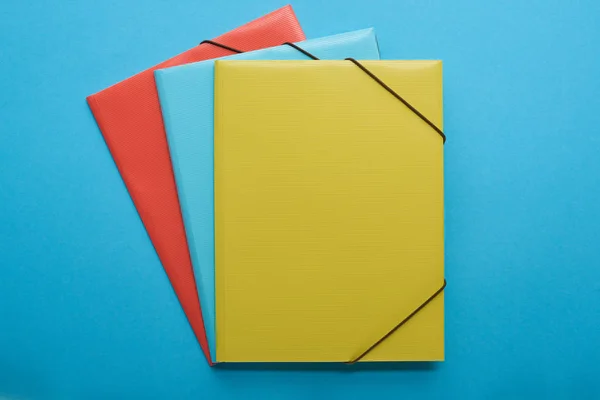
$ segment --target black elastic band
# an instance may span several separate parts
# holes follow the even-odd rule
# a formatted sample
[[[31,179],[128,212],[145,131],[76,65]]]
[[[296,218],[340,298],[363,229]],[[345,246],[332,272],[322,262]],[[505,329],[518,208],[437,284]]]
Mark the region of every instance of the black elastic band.
[[[211,44],[211,45],[225,49],[235,53],[243,53],[243,51],[242,51],[226,45],[210,40],[203,40],[200,44],[200,45],[205,44]]]
[[[360,68],[364,72],[381,86],[385,89],[397,99],[400,101],[414,113],[418,116],[439,134],[442,138],[444,144],[446,140],[446,136],[441,129],[440,129],[432,122],[407,101],[403,98],[390,87],[360,63],[356,60],[352,58],[346,58],[346,60],[350,61]]]
[[[446,136],[442,130],[440,129],[432,122],[401,96],[369,70],[356,60],[353,58],[346,58],[346,60],[351,61],[370,77],[402,103],[425,122],[441,136],[444,144],[446,141]],[[319,60],[319,58],[291,42],[286,42],[282,45],[287,45],[293,48],[314,60]]]
[[[420,311],[432,301],[440,294],[443,292],[446,286],[446,280],[444,279],[443,285],[423,303],[410,314],[401,321],[386,334],[357,357],[347,362],[347,364],[353,364],[359,361],[363,358],[376,347],[389,337],[401,327],[405,324]]]
[[[314,60],[318,60],[320,59],[307,51],[298,46],[293,43],[289,42],[286,42],[282,44],[285,45],[286,45],[291,47],[302,53],[308,57]]]

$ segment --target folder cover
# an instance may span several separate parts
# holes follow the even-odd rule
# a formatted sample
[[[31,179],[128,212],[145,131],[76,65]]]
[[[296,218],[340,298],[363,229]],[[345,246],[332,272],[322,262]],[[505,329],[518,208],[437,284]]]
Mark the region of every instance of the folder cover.
[[[90,107],[147,231],[184,310],[209,362],[210,357],[180,210],[153,74],[155,69],[199,61],[230,54],[227,50],[208,44],[202,44],[87,98]],[[244,51],[278,45],[283,42],[304,40],[304,35],[290,6],[286,6],[214,39],[215,41]]]
[[[210,60],[156,71],[155,75],[183,217],[208,338],[212,355],[215,349],[214,306],[214,247],[213,160],[213,128],[214,60]],[[361,59],[380,59],[374,29],[365,29],[306,41],[299,44],[302,48],[323,59],[342,59],[349,56]],[[223,59],[231,60],[308,59],[301,52],[288,46],[280,46],[226,57]]]
[[[444,359],[443,260],[443,141],[439,134],[351,61],[216,61],[215,68],[215,199],[217,362],[346,362],[354,360],[384,337],[361,361],[431,361]],[[442,67],[440,61],[363,61],[363,65],[441,129],[442,125]],[[394,332],[399,322],[416,311],[413,318]],[[426,302],[435,292],[440,295]]]

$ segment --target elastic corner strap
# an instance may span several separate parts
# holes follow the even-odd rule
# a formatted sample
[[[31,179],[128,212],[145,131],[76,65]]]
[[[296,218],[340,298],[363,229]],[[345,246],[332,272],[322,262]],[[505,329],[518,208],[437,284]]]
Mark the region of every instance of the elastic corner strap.
[[[417,308],[401,321],[382,337],[359,355],[350,361],[346,362],[346,364],[350,365],[355,363],[359,361],[384,341],[388,338],[401,327],[404,325],[420,311],[425,307],[439,295],[443,292],[446,286],[446,280],[444,279],[442,286]]]
[[[446,141],[446,136],[442,130],[440,129],[431,121],[389,86],[369,70],[363,65],[353,58],[346,58],[345,60],[352,62],[371,78],[401,102],[415,114],[439,134],[444,144]],[[293,48],[314,60],[318,60],[320,59],[294,43],[286,42],[283,44]]]
[[[203,40],[199,45],[206,44],[210,44],[214,46],[228,50],[232,52],[238,53],[244,53],[244,51],[234,48],[212,40]],[[289,42],[286,42],[281,45],[286,45],[291,47],[302,53],[308,57],[314,60],[320,60],[317,57],[293,43]]]
[[[293,43],[289,42],[286,42],[282,44],[285,45],[286,45],[291,47],[302,53],[308,57],[314,60],[320,60],[320,59],[302,48]]]
[[[228,50],[235,53],[243,53],[243,51],[214,41],[210,40],[204,40],[198,45],[206,44],[210,44],[214,46]]]
[[[397,99],[403,103],[407,107],[425,122],[440,135],[444,144],[446,141],[446,136],[442,130],[440,129],[432,122],[401,96],[379,78],[360,63],[353,58],[345,58],[353,63],[385,89]]]

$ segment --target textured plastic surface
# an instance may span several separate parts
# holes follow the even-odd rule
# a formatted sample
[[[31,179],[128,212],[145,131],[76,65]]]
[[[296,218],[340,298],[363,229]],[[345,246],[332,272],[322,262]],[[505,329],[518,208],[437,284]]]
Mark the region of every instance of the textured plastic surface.
[[[87,98],[89,105],[161,261],[194,331],[209,362],[211,358],[209,352],[180,210],[153,74],[155,69],[195,62],[230,54],[228,51],[208,44],[198,46]],[[286,41],[297,41],[305,39],[291,6],[286,6],[216,38],[218,42],[243,50],[250,50],[277,45]]]
[[[214,229],[213,174],[213,144],[214,60],[210,60],[156,71],[155,75],[177,186],[191,256],[203,311],[208,340],[214,355],[215,343],[214,310],[215,306],[214,287]],[[380,59],[374,29],[366,29],[305,41],[298,45],[322,59],[342,59],[349,56],[360,59]],[[306,59],[304,55],[297,50],[285,45],[222,58],[230,60]]]
[[[225,362],[343,362],[356,358],[418,307],[441,287],[444,279],[443,144],[437,133],[350,61],[217,61],[215,65],[215,206],[217,333],[217,360]],[[444,302],[441,294],[361,361],[436,361],[444,359]],[[438,126],[442,128],[442,67],[440,61],[367,61],[363,64]]]

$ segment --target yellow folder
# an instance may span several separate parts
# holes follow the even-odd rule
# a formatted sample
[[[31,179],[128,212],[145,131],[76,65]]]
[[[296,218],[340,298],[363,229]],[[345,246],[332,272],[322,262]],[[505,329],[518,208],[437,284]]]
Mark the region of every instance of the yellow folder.
[[[444,285],[443,140],[434,129],[350,61],[217,61],[215,83],[215,198],[217,362],[348,362],[361,357],[359,361],[438,361],[444,359],[444,309],[442,292],[421,309],[417,309]],[[442,129],[442,66],[440,61],[364,61],[360,62],[437,126]],[[389,335],[396,325],[416,310],[415,316]]]

